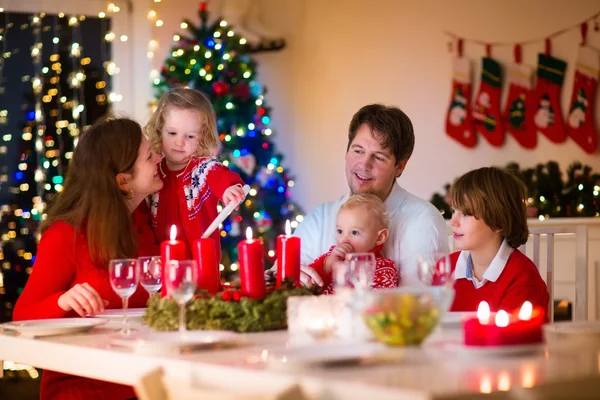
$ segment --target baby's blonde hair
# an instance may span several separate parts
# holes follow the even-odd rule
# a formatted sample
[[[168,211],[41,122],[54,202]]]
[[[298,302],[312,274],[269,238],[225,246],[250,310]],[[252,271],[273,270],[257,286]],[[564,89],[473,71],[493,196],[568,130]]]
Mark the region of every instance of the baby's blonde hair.
[[[166,113],[173,108],[180,109],[197,111],[199,116],[201,128],[198,137],[198,147],[196,156],[201,157],[213,157],[217,155],[221,148],[221,144],[218,134],[215,114],[210,101],[207,96],[200,92],[189,88],[175,88],[163,95],[158,102],[157,107],[144,128],[144,132],[150,142],[153,150],[158,153],[162,153],[162,138],[161,134],[164,128]]]
[[[363,193],[361,194],[357,194],[351,195],[347,201],[342,204],[338,212],[342,210],[363,209],[367,211],[375,218],[376,218],[380,228],[388,228],[389,220],[386,207],[383,201],[376,195],[368,193]]]

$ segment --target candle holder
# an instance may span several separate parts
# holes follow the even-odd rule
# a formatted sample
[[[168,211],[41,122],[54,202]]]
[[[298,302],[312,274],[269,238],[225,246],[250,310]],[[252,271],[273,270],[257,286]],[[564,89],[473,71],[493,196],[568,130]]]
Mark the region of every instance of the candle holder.
[[[305,342],[310,342],[326,340],[334,337],[338,321],[339,309],[340,308],[335,296],[292,296],[287,299],[287,322],[289,335],[298,341]]]
[[[514,310],[509,313],[503,310],[496,312],[490,312],[489,305],[485,302],[481,302],[478,308],[477,314],[469,316],[463,320],[464,343],[468,346],[506,346],[536,344],[543,342],[543,333],[542,328],[545,316],[542,307],[533,307],[530,302],[526,301],[518,311]]]

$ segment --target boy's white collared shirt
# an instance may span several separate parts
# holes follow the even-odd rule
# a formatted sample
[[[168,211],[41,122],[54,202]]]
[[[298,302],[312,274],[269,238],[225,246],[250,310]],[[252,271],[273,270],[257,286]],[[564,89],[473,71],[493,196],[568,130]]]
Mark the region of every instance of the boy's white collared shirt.
[[[454,274],[455,280],[464,278],[470,280],[477,289],[485,285],[488,281],[495,282],[499,277],[503,271],[510,256],[514,250],[504,239],[496,255],[484,273],[481,282],[474,276],[473,271],[472,260],[470,251],[461,251],[456,266]]]

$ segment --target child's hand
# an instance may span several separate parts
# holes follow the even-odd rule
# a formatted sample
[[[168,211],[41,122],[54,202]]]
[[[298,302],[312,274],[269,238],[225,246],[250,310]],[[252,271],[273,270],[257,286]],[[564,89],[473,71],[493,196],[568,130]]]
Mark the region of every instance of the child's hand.
[[[227,206],[229,203],[234,202],[237,204],[241,203],[245,197],[245,193],[240,185],[234,185],[225,190],[223,197],[223,203]]]
[[[346,254],[355,252],[352,245],[348,243],[342,243],[335,246],[328,257],[325,259],[324,266],[325,271],[329,273],[333,270],[333,263],[339,261],[344,261]]]

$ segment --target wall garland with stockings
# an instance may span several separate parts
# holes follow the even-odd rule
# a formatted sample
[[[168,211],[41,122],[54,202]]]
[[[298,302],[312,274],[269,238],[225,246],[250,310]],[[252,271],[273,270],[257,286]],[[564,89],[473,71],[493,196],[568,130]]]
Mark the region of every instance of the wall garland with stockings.
[[[452,61],[452,92],[446,118],[446,134],[468,148],[476,147],[480,135],[493,146],[499,147],[504,144],[506,134],[511,134],[522,147],[533,150],[537,145],[538,132],[547,137],[553,143],[564,143],[569,137],[586,152],[591,154],[597,151],[598,134],[593,115],[594,101],[600,68],[600,56],[597,49],[587,46],[588,26],[593,22],[594,32],[600,32],[600,11],[579,23],[557,31],[542,39],[533,39],[516,43],[498,42],[489,43],[475,39],[465,39],[451,32],[444,32],[456,41],[456,53]],[[567,63],[552,55],[552,39],[574,29],[580,29],[581,37],[576,63],[575,79],[568,112],[563,116],[560,105],[560,99]],[[472,100],[471,61],[463,56],[463,43],[466,41],[486,46],[486,56],[482,58],[481,81]],[[508,66],[506,76],[508,93],[505,103],[501,106],[502,68],[499,62],[492,57],[492,47],[514,46],[514,63]],[[535,85],[532,85],[533,69],[521,63],[521,46],[545,40],[545,51],[538,54]]]

